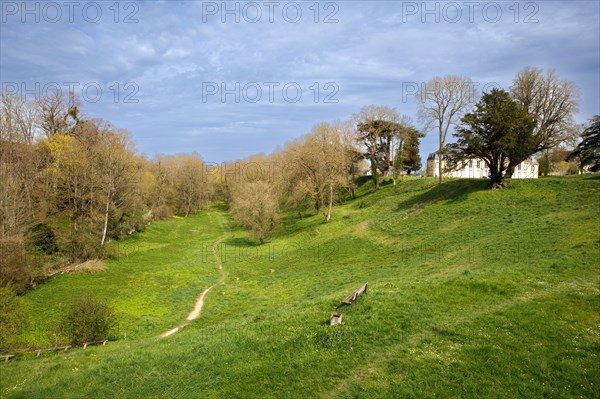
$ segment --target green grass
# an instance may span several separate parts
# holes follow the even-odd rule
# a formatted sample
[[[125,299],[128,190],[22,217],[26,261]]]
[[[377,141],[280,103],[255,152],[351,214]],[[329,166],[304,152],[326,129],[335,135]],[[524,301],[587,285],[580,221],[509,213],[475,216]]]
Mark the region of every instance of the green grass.
[[[567,398],[600,396],[600,295],[600,179],[596,176],[511,181],[508,190],[488,191],[484,180],[452,180],[438,187],[432,179],[408,178],[400,181],[395,191],[389,184],[377,193],[370,193],[367,184],[358,190],[358,198],[334,209],[332,223],[324,224],[321,215],[298,219],[295,214],[285,215],[283,226],[271,243],[260,246],[237,227],[223,208],[186,219],[154,223],[147,231],[124,242],[128,255],[109,262],[106,273],[61,275],[23,296],[35,314],[31,329],[22,338],[35,345],[35,330],[50,331],[75,296],[90,291],[109,298],[120,314],[119,339],[105,346],[54,354],[23,355],[0,366],[0,396],[5,397],[113,397],[292,398],[318,397],[369,398],[450,397]],[[208,294],[201,317],[176,334],[163,340],[156,336],[184,320],[202,290],[220,279],[209,250],[218,238],[223,238],[219,249],[228,278]],[[367,280],[370,290],[356,305],[341,308],[343,325],[330,328],[326,322],[342,298]]]

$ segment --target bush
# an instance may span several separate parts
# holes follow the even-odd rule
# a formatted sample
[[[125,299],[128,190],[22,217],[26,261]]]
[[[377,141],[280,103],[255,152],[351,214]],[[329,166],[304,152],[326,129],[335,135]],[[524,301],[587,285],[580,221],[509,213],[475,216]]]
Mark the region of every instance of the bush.
[[[47,254],[53,254],[59,251],[56,242],[56,238],[54,233],[52,229],[46,224],[41,223],[35,225],[29,230],[28,234],[31,245],[38,248],[42,251]]]
[[[29,278],[27,268],[26,256],[24,240],[21,236],[12,236],[10,237],[0,237],[0,280],[9,281],[15,284],[16,291],[22,291],[29,285]]]
[[[9,237],[0,237],[0,282],[11,282],[15,291],[21,293],[35,286],[36,280],[44,274],[44,255],[42,251],[36,247],[27,249],[25,238],[21,234]]]
[[[115,322],[113,309],[105,301],[86,296],[81,298],[74,303],[63,321],[61,328],[61,333],[67,336],[71,344],[83,344],[81,343],[107,339],[109,331]]]
[[[173,214],[172,210],[167,206],[163,205],[158,207],[153,210],[154,219],[158,220],[162,220],[170,218]]]
[[[11,338],[19,332],[28,323],[27,309],[21,298],[17,296],[16,291],[12,283],[0,284],[0,350],[9,348],[10,346]]]

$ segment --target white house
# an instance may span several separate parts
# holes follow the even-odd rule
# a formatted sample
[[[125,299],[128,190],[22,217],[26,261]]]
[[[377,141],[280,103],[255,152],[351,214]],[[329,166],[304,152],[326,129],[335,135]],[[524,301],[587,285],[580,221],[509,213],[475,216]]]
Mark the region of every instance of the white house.
[[[453,170],[444,172],[444,176],[448,177],[467,178],[485,178],[489,177],[489,171],[483,159],[474,158],[466,161],[463,167]],[[534,158],[523,162],[515,168],[512,178],[538,178],[539,167],[538,163]],[[427,159],[426,172],[427,176],[439,177],[439,157],[437,153],[430,153]],[[442,160],[442,168],[445,168],[445,160]]]

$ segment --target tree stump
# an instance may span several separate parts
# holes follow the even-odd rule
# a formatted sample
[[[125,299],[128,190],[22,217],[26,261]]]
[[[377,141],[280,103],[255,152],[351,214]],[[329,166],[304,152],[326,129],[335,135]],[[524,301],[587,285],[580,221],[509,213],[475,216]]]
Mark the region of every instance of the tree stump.
[[[330,325],[337,325],[341,324],[342,320],[342,315],[343,314],[334,312],[334,313],[331,314],[330,321]]]

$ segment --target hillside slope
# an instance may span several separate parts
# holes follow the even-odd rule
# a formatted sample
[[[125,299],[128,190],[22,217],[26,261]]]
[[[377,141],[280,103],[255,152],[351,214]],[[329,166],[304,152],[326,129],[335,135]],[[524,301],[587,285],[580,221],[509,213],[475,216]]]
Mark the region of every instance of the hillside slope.
[[[162,221],[124,244],[136,246],[129,256],[109,262],[106,274],[61,275],[24,296],[36,316],[25,340],[48,340],[48,333],[71,299],[89,290],[112,299],[122,321],[114,336],[120,339],[103,347],[76,349],[61,354],[23,355],[0,366],[0,396],[5,397],[181,397],[224,398],[351,397],[355,398],[444,397],[600,397],[600,378],[597,373],[600,351],[600,228],[600,179],[596,176],[513,181],[507,190],[489,191],[481,180],[453,180],[439,187],[430,179],[407,179],[373,194],[368,192],[334,210],[332,222],[326,225],[320,215],[300,219],[289,214],[272,242],[259,247],[244,231],[235,228],[226,211],[206,212],[187,220]],[[176,334],[161,340],[159,333],[186,317],[200,292],[220,279],[209,250],[217,239],[223,239],[217,247],[227,278],[207,295],[201,317]],[[351,307],[342,307],[343,325],[328,327],[329,316],[347,294],[368,280],[370,291]],[[218,216],[228,217],[232,232],[227,233]]]

